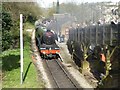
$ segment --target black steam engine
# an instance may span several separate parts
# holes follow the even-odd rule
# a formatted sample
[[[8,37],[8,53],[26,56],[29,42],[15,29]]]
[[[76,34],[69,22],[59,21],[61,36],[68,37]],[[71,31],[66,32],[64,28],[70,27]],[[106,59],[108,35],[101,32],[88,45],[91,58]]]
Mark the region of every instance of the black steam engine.
[[[51,30],[46,28],[42,23],[37,25],[36,24],[35,31],[36,45],[37,45],[40,52],[40,54],[42,58],[46,58],[51,57],[49,58],[55,57],[55,58],[59,57],[59,54],[60,50],[57,44],[56,45],[57,36],[54,31]]]

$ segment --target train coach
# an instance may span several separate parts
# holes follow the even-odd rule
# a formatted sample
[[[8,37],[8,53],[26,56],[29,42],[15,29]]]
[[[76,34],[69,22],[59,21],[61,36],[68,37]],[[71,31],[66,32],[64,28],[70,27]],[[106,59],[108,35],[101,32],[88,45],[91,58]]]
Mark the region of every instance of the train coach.
[[[58,55],[60,51],[60,50],[57,44],[56,43],[57,39],[57,35],[54,33],[55,32],[51,30],[46,28],[43,24],[38,24],[40,25],[36,26],[35,31],[36,44],[40,52],[41,57],[44,58],[52,58],[55,57],[56,58],[60,55]]]

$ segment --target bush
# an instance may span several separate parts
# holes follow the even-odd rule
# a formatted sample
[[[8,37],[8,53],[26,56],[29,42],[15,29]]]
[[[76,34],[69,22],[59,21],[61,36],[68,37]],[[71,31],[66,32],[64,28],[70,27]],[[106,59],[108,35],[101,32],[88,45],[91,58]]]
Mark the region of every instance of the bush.
[[[12,43],[12,36],[10,31],[12,24],[12,20],[10,14],[3,10],[2,15],[2,49],[3,51],[10,48],[10,46]]]

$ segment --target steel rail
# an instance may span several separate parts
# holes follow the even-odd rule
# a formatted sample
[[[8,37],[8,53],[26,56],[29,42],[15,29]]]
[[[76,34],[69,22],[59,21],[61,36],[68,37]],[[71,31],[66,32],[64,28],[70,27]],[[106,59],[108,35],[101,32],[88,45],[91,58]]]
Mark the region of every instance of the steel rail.
[[[58,82],[57,81],[54,76],[49,67],[48,62],[46,59],[45,62],[48,68],[53,79],[57,87],[59,88]]]
[[[73,86],[77,88],[76,84],[73,82],[68,74],[61,64],[60,64],[58,60],[55,60],[60,68],[61,68],[67,77],[73,85]]]

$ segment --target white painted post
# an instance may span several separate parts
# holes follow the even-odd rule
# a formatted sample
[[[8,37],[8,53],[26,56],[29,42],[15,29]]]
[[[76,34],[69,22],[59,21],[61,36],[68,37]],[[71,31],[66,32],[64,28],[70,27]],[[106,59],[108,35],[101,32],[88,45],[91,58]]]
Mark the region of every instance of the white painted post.
[[[20,14],[20,72],[21,84],[23,83],[23,16],[24,15]]]

